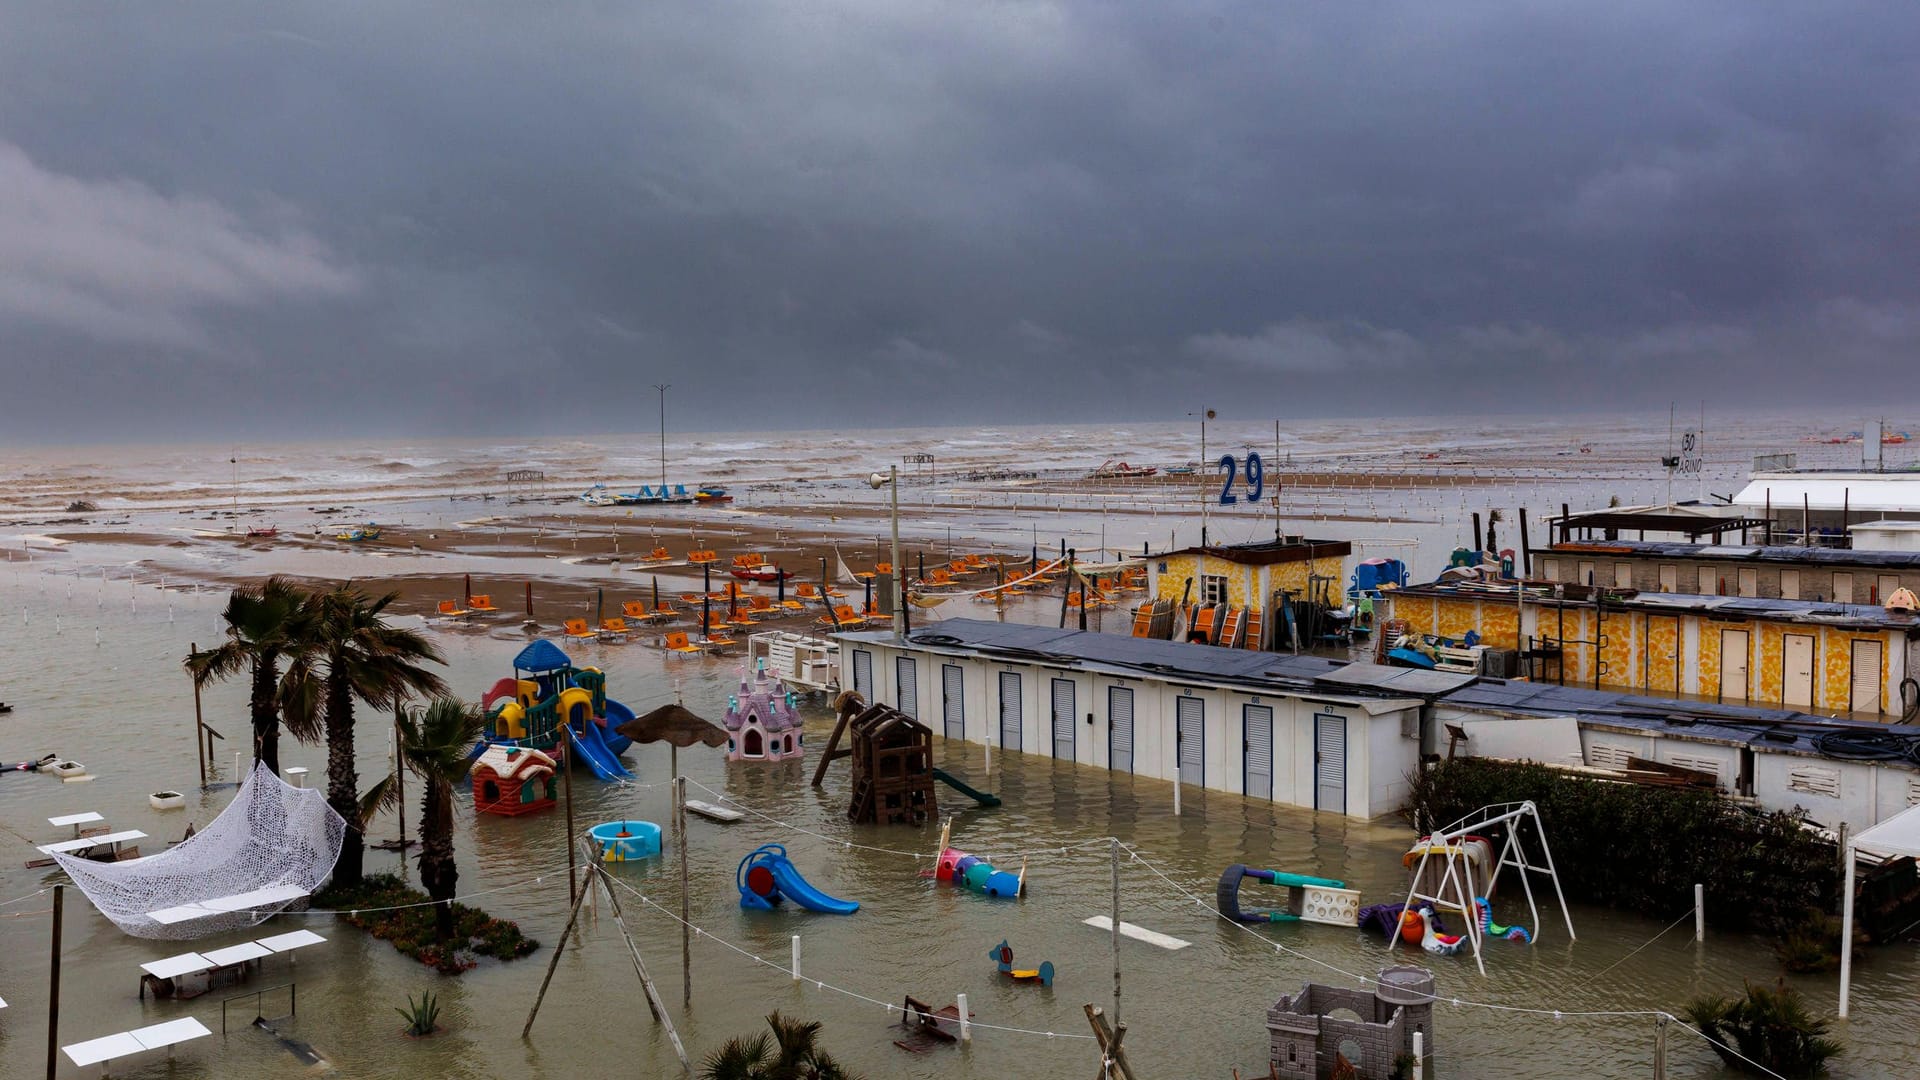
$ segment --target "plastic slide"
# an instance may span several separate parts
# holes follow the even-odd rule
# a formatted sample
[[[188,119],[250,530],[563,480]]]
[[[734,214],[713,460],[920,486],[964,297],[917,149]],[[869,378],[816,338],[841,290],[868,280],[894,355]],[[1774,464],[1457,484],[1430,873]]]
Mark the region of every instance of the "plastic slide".
[[[760,847],[743,859],[737,871],[737,883],[742,908],[775,911],[775,905],[785,898],[807,911],[844,915],[856,913],[860,904],[829,896],[810,885],[787,858],[783,845],[769,844]]]
[[[607,781],[633,778],[633,774],[626,769],[606,744],[598,725],[587,723],[585,733],[574,733],[569,740],[570,748],[578,751],[583,759],[598,778]]]
[[[1000,806],[1002,801],[997,795],[980,791],[938,768],[933,768],[932,773],[933,777],[972,799],[981,807],[993,807]]]
[[[621,703],[611,698],[605,698],[604,728],[602,736],[607,748],[616,755],[625,752],[632,744],[631,738],[621,734],[615,729],[633,721],[635,717],[632,711]]]

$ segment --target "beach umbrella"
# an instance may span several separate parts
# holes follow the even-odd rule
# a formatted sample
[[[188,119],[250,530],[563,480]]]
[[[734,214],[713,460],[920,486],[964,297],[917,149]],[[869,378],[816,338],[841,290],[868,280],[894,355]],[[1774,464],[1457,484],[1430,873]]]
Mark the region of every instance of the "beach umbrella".
[[[775,600],[784,605],[785,599],[785,591],[784,584],[786,575],[776,562],[775,566],[777,595]]]
[[[714,747],[724,745],[728,737],[724,729],[700,717],[678,704],[668,704],[619,726],[614,730],[638,743],[666,742],[676,747],[689,747],[699,743]]]
[[[702,632],[703,636],[710,634],[711,618],[711,575],[710,564],[703,562],[702,623]]]
[[[652,577],[652,609],[658,611],[660,606],[659,591],[659,585],[657,575]]]

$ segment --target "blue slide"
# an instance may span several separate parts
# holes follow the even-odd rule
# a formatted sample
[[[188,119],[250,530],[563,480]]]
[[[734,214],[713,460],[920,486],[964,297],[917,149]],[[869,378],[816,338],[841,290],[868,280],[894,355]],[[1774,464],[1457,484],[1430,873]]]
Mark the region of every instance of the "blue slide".
[[[623,766],[604,740],[601,727],[590,722],[585,725],[585,734],[573,733],[570,742],[571,749],[578,752],[599,779],[609,781],[634,778],[632,773]]]
[[[631,738],[614,730],[632,721],[636,718],[630,709],[614,699],[608,698],[605,701],[605,712],[606,726],[602,733],[603,739],[608,749],[615,755],[623,753],[633,744]]]
[[[844,915],[856,913],[860,904],[829,896],[810,885],[787,858],[783,845],[770,844],[760,847],[743,859],[737,871],[737,881],[742,907],[760,910],[774,910],[781,899],[788,899],[803,909],[815,912]]]

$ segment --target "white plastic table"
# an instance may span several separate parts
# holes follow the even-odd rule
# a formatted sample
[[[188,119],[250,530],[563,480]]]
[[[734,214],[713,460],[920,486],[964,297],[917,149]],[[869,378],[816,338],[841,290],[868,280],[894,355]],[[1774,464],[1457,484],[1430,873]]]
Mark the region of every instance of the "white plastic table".
[[[235,945],[203,953],[204,958],[217,966],[223,967],[240,964],[271,955],[272,951],[255,942],[245,942]]]
[[[47,819],[50,825],[57,827],[72,826],[75,838],[79,838],[81,825],[104,821],[104,817],[97,812],[89,811],[80,813],[50,817]]]
[[[63,1047],[63,1051],[76,1065],[83,1066],[102,1063],[115,1058],[132,1055],[146,1049],[130,1032],[123,1032]]]
[[[255,908],[262,908],[299,899],[308,895],[307,891],[291,884],[264,888],[230,896],[214,898],[149,912],[147,916],[162,924],[172,924]]]
[[[258,944],[278,953],[285,953],[308,946],[324,943],[327,939],[309,930],[304,929],[257,940]]]
[[[195,952],[189,952],[140,965],[143,970],[159,979],[167,979],[204,970],[215,965],[214,960]]]
[[[37,849],[48,855],[81,851],[97,846],[106,845],[117,851],[119,845],[124,842],[143,838],[148,835],[138,830],[128,830],[99,836],[80,838],[41,846]]]

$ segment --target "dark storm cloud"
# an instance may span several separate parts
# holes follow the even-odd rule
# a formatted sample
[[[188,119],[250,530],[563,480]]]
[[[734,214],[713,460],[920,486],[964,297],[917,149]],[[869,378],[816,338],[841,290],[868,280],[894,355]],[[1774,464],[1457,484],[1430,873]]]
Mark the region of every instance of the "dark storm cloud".
[[[673,382],[678,427],[883,423],[887,402],[952,421],[1077,418],[1172,416],[1173,400],[1228,393],[1251,415],[1645,404],[1704,393],[1723,401],[1879,400],[1901,392],[1920,333],[1920,9],[1843,3],[1786,11],[1748,4],[1048,4],[1038,3],[53,5],[0,3],[0,440],[71,437],[75,394],[101,430],[160,437],[211,424],[264,434],[464,427],[496,415],[523,432],[646,429],[654,381]]]

